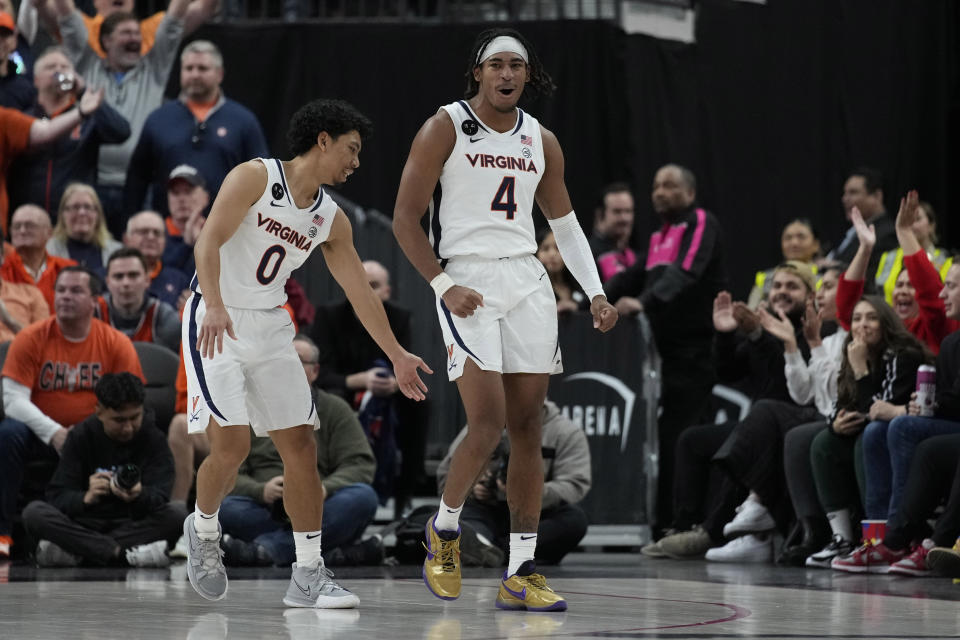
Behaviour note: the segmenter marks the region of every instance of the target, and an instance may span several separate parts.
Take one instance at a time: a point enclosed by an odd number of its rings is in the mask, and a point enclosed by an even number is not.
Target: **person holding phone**
[[[866,494],[870,479],[866,475],[863,463],[863,433],[872,429],[884,428],[890,420],[906,413],[906,406],[915,387],[917,367],[932,360],[929,350],[907,330],[902,321],[880,296],[863,296],[854,308],[850,331],[843,349],[844,357],[838,377],[838,399],[828,428],[814,438],[811,448],[811,461],[818,494],[831,526],[833,539],[827,546],[807,559],[806,566],[827,568],[855,551],[852,514],[861,512],[861,495]],[[866,516],[872,517],[868,503]]]

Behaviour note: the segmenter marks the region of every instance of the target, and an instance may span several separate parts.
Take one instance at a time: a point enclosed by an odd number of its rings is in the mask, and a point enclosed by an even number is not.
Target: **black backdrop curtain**
[[[697,44],[685,45],[628,34],[606,23],[576,21],[524,23],[519,26],[537,48],[560,89],[552,99],[531,105],[529,110],[558,135],[565,152],[567,184],[582,223],[589,234],[596,191],[607,181],[627,179],[637,195],[636,244],[642,249],[656,223],[647,196],[655,169],[669,160],[688,165],[699,176],[699,202],[718,214],[726,229],[731,284],[735,293],[745,296],[754,272],[779,260],[779,230],[795,216],[812,218],[828,243],[847,227],[838,201],[846,172],[858,164],[874,165],[885,173],[887,206],[895,214],[897,198],[907,187],[916,187],[939,211],[941,236],[956,247],[960,229],[948,213],[960,203],[960,188],[954,182],[958,134],[957,65],[957,4],[948,0],[770,0],[768,5],[712,0],[697,4]],[[321,96],[348,99],[375,120],[376,134],[363,148],[360,169],[341,190],[347,197],[390,216],[402,167],[413,135],[437,107],[462,95],[466,57],[480,25],[409,25],[317,24],[249,27],[209,26],[201,32],[222,47],[226,61],[225,92],[258,113],[274,154],[288,155],[284,137],[289,115],[306,100]]]

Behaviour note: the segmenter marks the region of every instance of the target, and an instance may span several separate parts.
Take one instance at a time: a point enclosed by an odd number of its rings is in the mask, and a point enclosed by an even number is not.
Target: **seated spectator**
[[[2,272],[0,272],[0,343],[9,341],[26,326],[35,322],[48,318],[50,314],[49,308],[43,295],[37,287],[31,284],[10,282],[2,278]],[[0,243],[0,262],[3,258],[4,243]]]
[[[95,273],[102,278],[105,272],[105,266],[110,255],[122,246],[110,233],[107,226],[102,205],[93,187],[80,183],[71,183],[66,188],[60,202],[59,211],[51,239],[47,242],[47,251],[52,255],[71,259]]]
[[[95,184],[97,178],[96,165],[101,144],[121,144],[130,134],[129,124],[119,113],[106,103],[101,103],[98,108],[82,120],[78,129],[54,142],[21,155],[12,166],[9,182],[11,203],[15,207],[25,203],[39,204],[47,211],[53,210],[60,202],[67,184],[71,182]],[[50,118],[71,108],[84,92],[85,84],[61,48],[53,47],[43,52],[37,60],[33,80],[37,95],[24,110],[29,115],[39,118]]]
[[[623,183],[611,183],[602,190],[600,203],[595,212],[594,230],[590,240],[591,249],[597,262],[601,281],[605,282],[628,267],[633,266],[637,260],[636,254],[629,245],[634,219],[634,200],[628,184]]]
[[[7,236],[7,222],[9,210],[9,203],[7,187],[7,173],[11,164],[17,156],[28,150],[38,148],[55,140],[71,131],[99,107],[103,98],[103,91],[85,91],[77,106],[48,120],[35,118],[16,110],[0,107],[0,231]]]
[[[175,353],[180,350],[181,324],[178,312],[168,304],[149,294],[146,262],[139,250],[123,246],[113,253],[108,260],[106,272],[106,292],[99,298],[95,316],[126,335],[133,341],[152,342],[166,347]]]
[[[930,261],[943,279],[953,262],[947,250],[935,246],[938,240],[936,214],[931,204],[920,201],[918,205],[915,219],[912,228],[917,241],[923,249]],[[902,246],[881,255],[876,273],[876,286],[890,305],[894,306],[894,291],[896,287],[898,276],[904,268],[903,258],[905,253]]]
[[[817,491],[835,539],[822,550],[807,559],[806,566],[829,567],[848,560],[855,554],[862,554],[861,550],[854,551],[853,515],[861,512],[861,492],[866,493],[867,480],[863,466],[864,433],[872,429],[886,429],[886,423],[903,413],[915,384],[917,367],[932,360],[928,351],[907,329],[881,296],[865,296],[854,308],[850,332],[843,347],[845,355],[838,377],[838,397],[835,410],[830,417],[830,428],[819,433],[811,444],[811,460]],[[886,504],[881,514],[871,513],[872,505],[868,502],[866,515],[886,519]]]
[[[896,284],[893,295],[894,309],[909,331],[928,347],[935,355],[939,350],[942,340],[950,333],[960,328],[960,323],[953,319],[947,318],[939,294],[942,288],[942,281],[911,229],[919,199],[915,191],[911,191],[902,201],[895,230],[902,245],[905,240],[903,262],[905,266],[896,277]],[[860,246],[849,268],[839,283],[837,296],[838,320],[844,327],[849,327],[851,310],[863,293],[870,256],[876,239],[875,230],[864,223],[858,211],[854,209],[852,218],[860,240]],[[910,220],[909,225],[903,220]]]
[[[0,423],[0,557],[10,554],[12,522],[26,464],[32,460],[56,461],[71,428],[88,417],[95,409],[96,399],[93,389],[104,374],[130,372],[142,378],[142,369],[133,345],[127,337],[93,317],[96,296],[100,293],[99,281],[94,274],[80,266],[69,266],[61,270],[55,285],[55,316],[23,329],[12,341],[2,371],[3,400],[5,417]]]
[[[356,545],[365,528],[373,521],[377,506],[377,497],[371,485],[376,465],[373,454],[355,414],[343,400],[313,387],[319,428],[315,432],[317,442],[318,464],[324,491],[322,531],[325,563],[331,566],[346,564],[379,564],[383,557],[382,545],[376,537]],[[240,468],[233,492],[223,500],[219,514],[223,530],[226,563],[288,565],[295,561],[294,539],[290,523],[283,509],[283,462],[271,439],[253,434],[250,452]],[[293,340],[308,379],[312,385],[319,373],[317,348],[307,337],[299,335]]]
[[[177,269],[189,276],[195,272],[193,248],[205,221],[205,213],[210,200],[203,176],[192,166],[183,164],[176,167],[170,172],[166,186],[166,190],[169,215],[166,219],[166,238],[162,261],[166,265]]]
[[[794,512],[801,527],[802,535],[800,540],[786,547],[777,559],[778,564],[802,566],[809,556],[823,548],[831,540],[830,529],[817,495],[810,462],[810,448],[814,437],[827,427],[827,417],[832,413],[837,397],[837,377],[843,358],[843,347],[847,334],[846,330],[836,325],[836,294],[838,281],[846,266],[838,263],[828,263],[819,269],[822,275],[817,294],[817,314],[806,312],[804,320],[804,334],[810,347],[810,362],[805,364],[799,357],[787,355],[787,378],[791,396],[798,404],[812,399],[821,416],[815,421],[795,427],[786,434],[783,445],[783,454],[785,478]],[[837,326],[836,332],[818,340],[824,326]]]
[[[590,303],[574,278],[566,267],[557,247],[553,232],[548,226],[538,233],[538,249],[536,255],[545,268],[550,279],[557,303],[558,313],[589,309]]]
[[[807,264],[813,273],[818,273],[815,261],[820,251],[820,245],[818,235],[810,220],[798,218],[790,222],[784,227],[781,237],[781,248],[784,261],[796,261]],[[751,309],[757,309],[762,301],[766,301],[772,282],[772,277],[775,267],[767,270],[757,272],[747,303]]]
[[[142,36],[139,22],[132,13],[117,11],[102,21],[99,40],[106,55],[101,59],[89,44],[89,34],[80,12],[75,9],[73,0],[52,0],[66,52],[90,88],[106,90],[106,100],[130,123],[131,135],[123,144],[102,146],[99,156],[97,188],[111,231],[118,236],[123,232],[129,212],[124,209],[123,189],[128,164],[148,114],[161,105],[168,77],[183,33],[185,16],[189,0],[171,0],[166,13],[156,30],[154,45],[146,54],[141,52]]]
[[[48,254],[46,247],[52,236],[52,227],[48,213],[36,205],[22,205],[14,213],[11,219],[11,241],[14,249],[4,256],[4,260],[0,269],[0,278],[8,282],[35,285],[42,293],[49,309],[54,308],[54,286],[59,273],[64,267],[77,265],[74,260]]]
[[[382,502],[395,497],[396,517],[400,517],[415,488],[421,485],[424,472],[426,433],[423,403],[414,402],[404,397],[392,372],[388,367],[389,359],[363,327],[347,300],[337,304],[318,308],[311,335],[319,350],[320,373],[317,384],[320,388],[339,395],[358,410],[362,407],[361,422],[366,430],[377,416],[384,416],[381,428],[369,435],[378,466],[374,485]],[[382,301],[391,328],[401,346],[409,346],[411,338],[411,314],[390,300],[392,293],[388,271],[379,262],[367,260],[363,264],[368,281]],[[402,463],[397,475],[397,448],[401,451]]]
[[[126,179],[126,207],[129,212],[146,207],[167,214],[166,184],[172,170],[185,163],[195,167],[203,177],[210,194],[215,196],[228,172],[235,166],[251,159],[269,155],[264,135],[256,116],[246,107],[224,96],[221,85],[224,74],[223,58],[218,48],[209,40],[196,40],[186,45],[181,55],[180,76],[181,93],[178,99],[162,104],[147,117],[141,136],[131,156]],[[152,198],[145,203],[146,190],[152,185]]]
[[[960,330],[945,338],[937,358],[937,392],[932,417],[920,417],[920,409],[914,401],[887,425],[872,422],[863,434],[863,460],[866,482],[866,510],[868,518],[903,523],[898,517],[908,498],[906,493],[914,452],[920,443],[930,437],[960,433]],[[868,550],[859,550],[848,559],[842,559],[833,565],[840,570],[858,572],[865,570],[872,572],[882,567],[893,565],[915,550],[920,554],[912,562],[919,563],[927,549],[914,549],[898,540],[893,547],[877,545]],[[951,318],[960,318],[960,265],[951,268],[941,295]],[[906,244],[905,251],[916,247]]]
[[[139,250],[145,260],[149,285],[148,292],[158,299],[178,309],[182,306],[180,301],[185,300],[182,295],[190,287],[190,278],[178,269],[164,264],[162,260],[166,239],[166,230],[163,218],[155,211],[141,211],[130,218],[123,239],[125,245]]]
[[[587,531],[588,521],[586,514],[578,504],[590,490],[592,477],[590,452],[586,436],[581,429],[568,418],[562,415],[556,404],[547,399],[542,410],[542,440],[544,481],[535,560],[539,564],[557,564],[571,551],[577,547]],[[506,499],[506,471],[509,458],[509,440],[505,432],[486,469],[482,471],[464,504],[460,522],[462,528],[470,527],[498,547],[504,560],[509,549],[511,527],[510,514]],[[465,438],[468,427],[464,427],[452,443],[437,470],[438,493],[442,495],[453,454]]]
[[[105,374],[94,388],[97,402],[94,413],[72,429],[64,444],[56,471],[47,490],[47,501],[32,501],[23,512],[24,525],[29,533],[40,540],[36,552],[38,566],[123,565],[139,567],[165,567],[170,563],[166,553],[168,542],[181,528],[186,512],[167,503],[174,473],[172,457],[162,434],[155,426],[152,414],[144,414],[145,389],[140,379],[131,373]]]
[[[17,29],[12,14],[0,9],[0,106],[18,110],[23,112],[32,104],[34,91],[29,78],[23,70],[18,69],[16,64],[11,58],[18,46],[18,38]]]

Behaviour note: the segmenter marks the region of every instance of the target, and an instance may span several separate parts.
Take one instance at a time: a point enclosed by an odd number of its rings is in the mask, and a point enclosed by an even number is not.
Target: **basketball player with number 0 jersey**
[[[501,580],[496,607],[515,610],[563,611],[567,602],[547,586],[534,563],[543,482],[540,417],[550,375],[563,370],[557,335],[557,309],[549,277],[535,255],[537,249],[532,215],[534,200],[547,217],[566,265],[590,298],[594,327],[605,333],[615,325],[618,315],[604,296],[591,251],[575,214],[563,180],[564,160],[557,138],[517,105],[524,91],[549,95],[554,87],[530,44],[513,29],[491,29],[479,35],[468,62],[466,98],[444,106],[422,126],[414,140],[402,176],[394,214],[394,234],[408,258],[435,290],[438,315],[447,348],[449,378],[456,381],[467,415],[468,433],[454,455],[438,513],[425,527],[427,552],[422,579],[435,596],[449,601],[460,596],[459,517],[466,496],[507,428],[511,450],[507,474],[507,496],[511,517],[509,565]],[[419,222],[426,210],[430,214],[429,237],[422,232]]]
[[[211,450],[198,471],[196,510],[183,524],[188,548],[187,573],[192,586],[204,598],[217,601],[226,595],[228,585],[219,544],[222,531],[217,518],[221,501],[233,487],[238,470],[250,449],[249,426],[260,436],[270,436],[284,461],[283,502],[293,528],[297,559],[283,603],[290,607],[349,608],[358,606],[359,598],[337,584],[323,562],[320,543],[324,492],[318,472],[315,430],[317,417],[307,379],[293,343],[294,325],[282,306],[286,301],[284,285],[293,270],[304,263],[313,249],[320,245],[331,273],[344,290],[361,322],[392,362],[400,390],[411,399],[423,400],[426,389],[417,370],[430,371],[420,358],[402,350],[391,330],[381,302],[372,290],[353,244],[350,222],[321,186],[343,183],[358,166],[361,145],[372,129],[370,121],[350,105],[338,100],[317,100],[302,107],[291,119],[287,142],[296,157],[292,160],[255,159],[235,167],[225,179],[195,247],[196,271],[183,322],[182,342],[188,386],[188,431],[207,433]]]

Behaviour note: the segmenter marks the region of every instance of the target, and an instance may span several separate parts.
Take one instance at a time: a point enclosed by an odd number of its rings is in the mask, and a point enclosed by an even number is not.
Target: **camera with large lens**
[[[128,492],[135,487],[141,480],[141,470],[136,464],[128,463],[116,467],[113,477],[113,480],[118,488]]]
[[[76,77],[71,73],[64,73],[58,72],[54,74],[54,80],[60,91],[65,93],[68,92],[73,91],[76,85]]]

